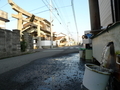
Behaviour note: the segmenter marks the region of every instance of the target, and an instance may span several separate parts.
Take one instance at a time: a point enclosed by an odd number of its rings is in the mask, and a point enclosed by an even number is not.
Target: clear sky
[[[63,33],[68,34],[73,37],[73,38],[77,40],[77,32],[74,19],[73,13],[73,9],[71,5],[71,0],[52,0],[52,9],[53,7],[52,14],[53,12],[52,16],[53,24],[54,26],[52,27],[54,32],[61,32]],[[13,0],[16,4],[25,10],[37,16],[47,19],[49,22],[50,20],[50,15],[49,6],[50,0]],[[74,9],[76,18],[77,26],[80,38],[79,40],[80,40],[82,35],[83,35],[85,30],[90,30],[90,24],[89,9],[88,0],[73,0]],[[8,19],[11,21],[6,24],[6,28],[12,30],[17,28],[17,20],[11,17],[11,14],[16,14],[18,13],[14,11],[8,3],[8,0],[0,0],[0,10],[2,10],[6,12],[8,12]],[[56,11],[55,9],[56,7]]]

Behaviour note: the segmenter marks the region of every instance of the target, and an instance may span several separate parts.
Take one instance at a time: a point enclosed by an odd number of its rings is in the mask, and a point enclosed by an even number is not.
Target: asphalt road
[[[65,47],[59,48],[47,49],[43,49],[37,50],[33,53],[19,56],[9,58],[1,59],[0,60],[0,74],[4,73],[11,70],[22,66],[26,64],[30,63],[30,62],[40,58],[49,57],[59,55],[57,56],[62,55],[73,52],[78,52],[78,48],[80,47],[76,46],[73,46],[71,47]]]
[[[0,75],[0,90],[82,90],[81,87],[84,70],[84,62],[81,61],[79,57],[79,53],[78,52],[76,53],[72,53],[64,55],[60,55],[60,54],[56,56],[46,57],[38,59],[33,61],[28,64],[18,68],[11,70]],[[44,52],[46,52],[45,50]],[[67,51],[66,52],[67,54]]]

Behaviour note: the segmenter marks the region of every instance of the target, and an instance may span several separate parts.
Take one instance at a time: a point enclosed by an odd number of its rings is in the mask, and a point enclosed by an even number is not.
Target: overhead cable
[[[0,9],[6,6],[8,3],[4,4],[4,5],[0,7]]]
[[[48,10],[39,11],[41,12],[37,12],[34,14],[37,14],[49,11],[51,11],[47,9]],[[53,9],[52,10],[53,10],[61,8],[70,7],[70,5],[66,6],[60,7]]]
[[[42,0],[43,2],[49,10],[50,11],[51,11],[45,2]],[[59,22],[60,23],[59,19],[57,18],[53,12],[52,13]]]
[[[63,19],[63,15],[62,15],[61,11],[60,10],[58,11],[58,9],[56,7],[55,10],[56,10],[57,14],[60,18],[62,22],[65,23],[63,24],[64,25],[64,27],[68,31],[69,34],[71,34],[70,31],[68,27],[66,24],[65,20]],[[57,7],[58,7],[57,3],[55,2],[55,0],[54,0],[54,3],[53,3],[54,7],[56,6],[54,4],[55,3]],[[60,15],[61,12],[61,15]],[[71,6],[71,5],[70,5]],[[60,13],[59,12],[60,12]],[[61,15],[62,15],[62,16]],[[67,27],[66,27],[67,26]]]
[[[45,7],[46,6],[43,6],[39,7],[35,9],[28,11],[30,12],[40,9]]]

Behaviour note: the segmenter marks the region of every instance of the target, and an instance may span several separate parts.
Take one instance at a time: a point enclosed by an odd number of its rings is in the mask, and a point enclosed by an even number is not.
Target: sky
[[[13,0],[13,2],[14,2],[23,9],[39,17],[47,19],[49,21],[51,20],[53,24],[52,28],[53,32],[56,32],[61,33],[61,32],[70,36],[76,40],[81,40],[82,35],[84,35],[84,31],[89,30],[90,30],[90,22],[89,9],[88,0],[73,0],[73,7],[71,1],[72,0],[52,0],[52,3],[51,5],[52,11],[50,15],[50,11],[49,9],[50,5],[50,0]],[[0,0],[0,10],[2,10],[8,13],[8,19],[11,21],[6,23],[6,29],[12,30],[13,29],[17,29],[17,19],[11,17],[11,14],[17,14],[11,7],[8,2],[8,0]],[[75,14],[75,19],[74,17]],[[51,19],[49,18],[52,17]],[[76,23],[75,21],[76,18]],[[79,39],[78,37],[79,35]]]

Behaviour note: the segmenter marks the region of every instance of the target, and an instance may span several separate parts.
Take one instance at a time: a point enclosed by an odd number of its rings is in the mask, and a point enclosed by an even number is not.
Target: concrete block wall
[[[0,29],[0,58],[2,58],[16,55],[20,54],[20,31],[18,30],[14,30],[12,31],[4,29]]]

